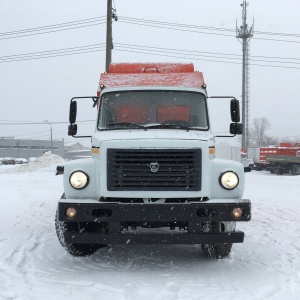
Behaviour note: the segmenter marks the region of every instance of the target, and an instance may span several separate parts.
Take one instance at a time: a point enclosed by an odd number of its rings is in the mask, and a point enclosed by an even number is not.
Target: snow
[[[26,165],[14,166],[0,166],[1,209],[0,214],[0,299],[32,300],[49,299],[116,299],[120,300],[137,299],[151,300],[196,299],[265,299],[285,299],[294,300],[299,299],[300,289],[300,227],[299,223],[300,203],[300,176],[276,175],[265,172],[256,172],[246,173],[246,187],[244,196],[252,201],[252,220],[237,226],[246,233],[244,244],[234,244],[231,256],[222,260],[209,259],[203,256],[199,246],[136,246],[126,245],[103,248],[91,257],[76,258],[69,255],[58,242],[54,226],[54,218],[57,202],[63,192],[62,176],[55,176],[56,165],[64,162],[61,158],[49,153]]]

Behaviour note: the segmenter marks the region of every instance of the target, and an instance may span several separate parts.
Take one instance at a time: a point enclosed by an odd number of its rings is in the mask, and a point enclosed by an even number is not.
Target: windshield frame
[[[97,130],[100,131],[121,130],[129,130],[136,129],[145,130],[144,128],[151,129],[168,129],[166,130],[182,129],[187,130],[186,126],[181,128],[179,127],[171,127],[173,126],[168,127],[153,126],[156,125],[162,125],[159,123],[153,123],[146,125],[141,123],[140,129],[137,125],[134,129],[134,126],[126,127],[122,128],[122,126],[115,128],[111,127],[111,128],[100,126],[100,121],[101,121],[100,117],[102,112],[103,106],[102,108],[103,102],[103,96],[106,94],[115,93],[119,93],[136,92],[134,91],[143,92],[149,92],[153,91],[158,92],[178,92],[191,93],[198,94],[202,96],[204,101],[205,114],[207,125],[206,127],[194,127],[192,126],[188,127],[188,130],[206,131],[210,131],[210,123],[209,118],[207,98],[206,91],[202,89],[173,87],[172,88],[164,87],[135,87],[133,88],[127,87],[123,89],[117,88],[107,88],[104,90],[102,90],[99,101],[99,106],[97,118]]]

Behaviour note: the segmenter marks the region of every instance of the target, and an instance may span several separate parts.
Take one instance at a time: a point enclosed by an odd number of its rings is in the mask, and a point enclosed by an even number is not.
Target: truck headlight
[[[237,175],[237,174],[232,171],[228,171],[226,172],[221,174],[220,179],[220,184],[224,189],[231,190],[235,188],[236,188],[239,183],[239,179]]]
[[[89,181],[89,179],[88,175],[81,171],[76,171],[72,173],[69,179],[69,181],[72,187],[76,189],[82,189],[86,187]]]

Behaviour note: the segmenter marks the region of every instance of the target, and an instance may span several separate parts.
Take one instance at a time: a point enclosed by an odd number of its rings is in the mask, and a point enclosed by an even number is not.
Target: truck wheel
[[[277,168],[276,170],[276,174],[278,175],[282,175],[286,172],[281,168]]]
[[[292,174],[295,175],[300,175],[300,165],[294,165],[292,169]]]
[[[67,222],[58,221],[58,215],[56,211],[55,222],[55,227],[57,236],[60,243],[67,251],[67,252],[73,256],[78,256],[76,257],[83,256],[88,256],[92,254],[98,250],[103,245],[87,244],[71,244],[66,242],[64,237],[64,233],[68,228],[71,224]]]
[[[219,244],[205,244],[201,245],[202,247],[203,252],[205,256],[210,258],[221,259],[229,255],[231,251],[232,247],[232,243],[223,243]]]

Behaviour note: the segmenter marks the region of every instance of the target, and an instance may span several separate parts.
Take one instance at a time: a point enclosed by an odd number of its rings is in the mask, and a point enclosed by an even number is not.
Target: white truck
[[[98,111],[95,130],[91,136],[92,144],[92,158],[70,161],[62,167],[58,167],[58,173],[63,173],[64,193],[59,201],[56,216],[56,230],[58,238],[63,247],[73,256],[89,256],[103,246],[118,244],[198,244],[202,246],[203,252],[207,257],[222,258],[230,254],[233,243],[242,243],[244,239],[244,232],[236,230],[236,223],[251,220],[251,205],[249,200],[242,198],[244,187],[244,167],[239,162],[215,158],[215,148],[214,137],[211,131],[207,102],[216,97],[208,97],[202,73],[194,71],[194,64],[166,64],[127,63],[123,64],[111,64],[109,72],[101,74],[99,87],[97,96],[71,98],[69,134],[75,137],[77,133],[76,115],[77,111],[77,101],[90,97]],[[230,99],[230,110],[232,122],[230,126],[231,137],[242,133],[242,124],[240,124],[239,103],[234,97],[218,97]]]

